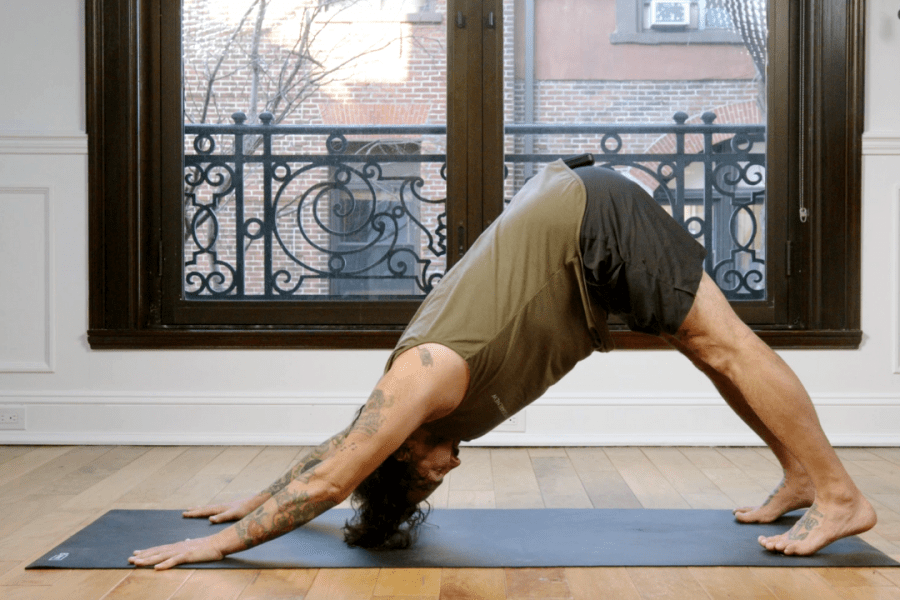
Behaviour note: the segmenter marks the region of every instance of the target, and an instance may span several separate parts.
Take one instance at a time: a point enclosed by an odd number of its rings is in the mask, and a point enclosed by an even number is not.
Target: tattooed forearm
[[[431,354],[427,349],[423,347],[418,347],[418,352],[422,365],[427,368],[433,366],[434,364],[433,358]]]
[[[252,547],[280,536],[308,522],[318,515],[335,506],[335,502],[327,500],[313,501],[306,492],[296,492],[290,488],[285,488],[274,497],[275,505],[274,510],[269,502],[244,518],[235,525],[235,530],[244,549]]]
[[[373,392],[359,416],[351,427],[351,431],[361,433],[367,436],[371,436],[375,434],[383,424],[385,419],[382,413],[383,408],[391,406],[394,400],[393,396],[387,395],[380,389],[373,390]]]
[[[314,449],[302,459],[289,471],[261,493],[270,497],[276,494],[283,489],[293,480],[302,480],[301,475],[310,473],[313,468],[322,462],[325,457],[343,443],[349,431],[345,430],[334,436]]]

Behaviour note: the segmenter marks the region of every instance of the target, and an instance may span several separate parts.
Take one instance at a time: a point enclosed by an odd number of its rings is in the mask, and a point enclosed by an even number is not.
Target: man
[[[805,515],[787,533],[758,540],[768,551],[807,555],[838,539],[870,529],[877,522],[875,512],[849,477],[823,432],[808,396],[793,371],[737,317],[718,288],[701,267],[706,251],[674,222],[640,187],[611,170],[589,167],[572,170],[558,160],[525,185],[511,204],[424,301],[391,356],[385,373],[352,424],[317,448],[277,482],[252,499],[186,511],[186,517],[209,517],[212,522],[239,521],[213,536],[135,552],[131,563],[165,569],[181,563],[215,560],[277,537],[303,524],[354,494],[357,516],[344,528],[347,543],[372,548],[408,547],[426,514],[418,507],[458,462],[458,443],[482,435],[531,402],[593,351],[613,348],[606,325],[607,312],[621,316],[633,330],[662,336],[708,375],[729,405],[770,447],[784,468],[784,480],[761,506],[735,509],[736,519],[744,523],[769,522],[792,509],[807,508]]]

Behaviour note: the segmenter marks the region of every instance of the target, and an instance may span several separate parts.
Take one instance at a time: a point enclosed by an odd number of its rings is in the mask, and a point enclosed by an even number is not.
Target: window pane
[[[705,267],[731,300],[766,300],[766,191],[765,187],[766,115],[766,17],[764,0],[573,0],[560,3],[525,0],[508,4],[514,23],[508,24],[514,39],[505,61],[508,75],[505,88],[507,175],[505,193],[507,201],[536,170],[555,157],[592,152],[597,164],[617,169],[640,184],[709,251]],[[573,19],[592,27],[572,27]]]
[[[183,0],[184,101],[184,297],[188,299],[371,299],[419,297],[427,293],[445,271],[446,48],[442,2],[350,0]]]

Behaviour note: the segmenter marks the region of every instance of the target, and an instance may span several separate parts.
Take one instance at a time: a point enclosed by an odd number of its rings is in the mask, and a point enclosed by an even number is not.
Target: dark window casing
[[[180,171],[181,125],[166,127],[167,119],[180,113],[180,96],[160,65],[179,63],[180,32],[166,27],[165,11],[179,10],[175,0],[86,0],[86,99],[89,143],[89,343],[92,348],[389,348],[394,344],[411,312],[409,306],[376,308],[368,324],[305,326],[303,318],[285,319],[286,311],[301,310],[290,304],[247,310],[239,325],[222,326],[167,322],[161,293],[167,257],[160,234],[162,193],[167,184],[161,174]],[[781,203],[784,216],[783,261],[784,298],[774,321],[755,325],[752,315],[741,314],[767,342],[776,347],[855,348],[860,344],[861,200],[861,136],[863,129],[864,0],[773,0],[769,26],[777,41],[770,53],[770,101],[768,105],[770,147],[776,139],[784,142],[770,153],[768,172],[770,206]],[[502,119],[499,86],[487,90],[484,83],[499,79],[501,51],[475,27],[459,30],[471,38],[448,39],[448,64],[451,70],[448,100],[448,165],[461,171],[447,183],[450,197],[465,197],[468,203],[448,216],[451,234],[456,222],[468,224],[464,239],[450,241],[451,261],[475,233],[475,224],[488,224],[500,204],[475,200],[502,196]],[[618,348],[655,348],[663,345],[660,339],[618,330],[614,334]],[[450,0],[448,13],[499,10],[499,0]],[[804,223],[800,217],[800,205],[810,211]]]

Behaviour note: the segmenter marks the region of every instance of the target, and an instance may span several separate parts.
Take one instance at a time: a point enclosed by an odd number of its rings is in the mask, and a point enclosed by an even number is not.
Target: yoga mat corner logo
[[[54,555],[47,560],[50,561],[61,561],[66,559],[69,555],[69,553],[65,552]]]

